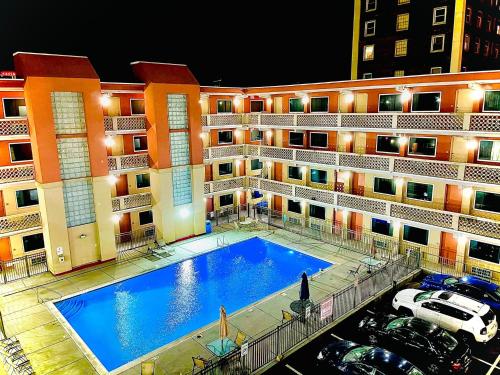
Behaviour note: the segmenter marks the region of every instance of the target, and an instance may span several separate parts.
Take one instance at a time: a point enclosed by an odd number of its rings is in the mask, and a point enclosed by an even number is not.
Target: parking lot
[[[360,343],[367,343],[366,337],[360,334],[357,329],[359,321],[368,314],[378,312],[395,313],[391,304],[394,293],[388,293],[378,301],[371,303],[365,308],[359,311],[303,347],[291,355],[286,357],[281,363],[275,366],[266,373],[270,375],[275,374],[315,374],[319,372],[315,367],[315,359],[321,349],[325,346],[333,341],[342,339],[349,340]],[[486,344],[476,344],[471,347],[472,351],[472,362],[467,374],[476,375],[488,374],[495,375],[500,375],[500,333],[496,337]]]

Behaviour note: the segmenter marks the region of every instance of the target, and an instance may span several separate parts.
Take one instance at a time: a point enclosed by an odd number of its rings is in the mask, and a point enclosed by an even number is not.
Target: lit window
[[[406,39],[402,39],[404,40],[397,40],[395,43],[395,50],[394,54],[396,57],[405,56],[407,55],[407,46],[408,40]]]
[[[470,24],[471,23],[472,13],[472,9],[469,7],[466,8],[465,16],[465,20],[466,24]]]
[[[369,20],[371,21],[366,21],[365,24],[364,36],[366,37],[370,36],[374,36],[376,31],[376,21],[374,20]]]
[[[430,73],[433,74],[441,74],[442,72],[442,67],[431,67]]]
[[[493,26],[493,20],[491,16],[489,14],[487,17],[487,32],[492,32]]]
[[[468,52],[470,48],[470,36],[469,34],[465,34],[464,39],[464,51]]]
[[[489,41],[485,41],[483,49],[483,55],[484,57],[488,57],[490,53],[490,43]]]
[[[439,34],[441,35],[433,35],[431,41],[431,52],[442,52],[444,51],[445,43],[445,35],[443,34]]]
[[[433,25],[439,25],[444,24],[446,23],[447,15],[447,8],[445,5],[444,7],[440,7],[434,8],[433,13]]]
[[[405,75],[405,71],[403,70],[395,70],[394,75],[396,77],[403,77]]]
[[[256,129],[252,129],[250,132],[250,139],[252,142],[255,141],[259,141],[263,140],[263,131]]]
[[[365,8],[366,12],[372,11],[376,10],[377,6],[377,0],[366,0],[366,3]]]
[[[481,41],[480,37],[475,37],[474,43],[474,47],[473,51],[475,54],[479,54],[480,53],[481,45]]]
[[[364,61],[373,60],[374,58],[374,45],[365,45],[364,48],[363,55],[363,59]]]
[[[397,16],[396,25],[396,31],[399,31],[408,30],[409,26],[409,13],[404,13],[406,14],[400,14]]]
[[[410,0],[398,0],[398,5],[409,4],[410,2]]]
[[[482,28],[483,14],[481,11],[478,11],[478,13],[476,17],[476,28],[480,29]]]
[[[371,79],[373,78],[373,74],[371,73],[364,73],[363,75],[363,79]]]

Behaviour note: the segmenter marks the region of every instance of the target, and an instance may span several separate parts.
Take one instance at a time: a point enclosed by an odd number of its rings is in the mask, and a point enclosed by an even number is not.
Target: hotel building
[[[356,236],[366,234],[375,237],[374,250],[383,249],[389,242],[398,244],[395,253],[420,252],[422,261],[500,280],[500,72],[474,72],[266,87],[236,88],[201,87],[185,65],[139,62],[131,64],[140,83],[102,83],[87,57],[17,53],[14,57],[17,79],[1,79],[0,134],[0,255],[5,269],[20,262],[29,268],[46,260],[50,271],[56,274],[115,258],[123,250],[152,238],[168,243],[205,233],[205,219],[236,211],[240,205],[274,211],[291,224],[335,235],[348,231]]]

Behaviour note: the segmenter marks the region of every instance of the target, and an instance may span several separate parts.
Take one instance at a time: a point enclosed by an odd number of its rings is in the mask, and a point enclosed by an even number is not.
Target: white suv
[[[478,342],[486,342],[492,339],[497,333],[497,323],[495,314],[492,312],[489,306],[478,301],[449,291],[433,291],[427,292],[416,289],[406,289],[397,293],[393,300],[393,306],[398,312],[409,314],[436,324],[443,328],[452,332],[457,332],[465,338],[472,336]]]

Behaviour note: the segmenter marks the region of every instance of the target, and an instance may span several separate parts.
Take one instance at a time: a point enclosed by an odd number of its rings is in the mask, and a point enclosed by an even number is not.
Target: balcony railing
[[[35,176],[35,171],[33,165],[28,164],[26,165],[8,166],[4,167],[0,167],[0,183],[9,183],[27,181],[34,180]]]
[[[136,155],[108,156],[108,167],[110,171],[116,171],[123,170],[136,169],[147,168],[149,164],[148,163],[148,154],[138,154]]]
[[[20,214],[0,217],[0,234],[5,234],[29,229],[33,229],[41,227],[41,217],[39,212],[34,212],[30,213]]]
[[[204,151],[204,156],[206,160],[220,159],[229,158],[237,156],[243,156],[245,153],[245,145],[230,145],[228,146],[221,146],[206,148],[207,152]]]
[[[136,115],[132,116],[123,116],[105,117],[104,119],[105,131],[108,132],[129,133],[146,131],[146,119],[144,115]]]
[[[244,188],[246,188],[246,184],[245,179],[247,177],[241,176],[243,177],[237,177],[226,179],[213,181],[209,182],[205,182],[204,189],[204,193],[207,194],[217,193],[224,192],[232,191]]]
[[[500,115],[495,114],[475,113],[395,113],[391,114],[379,113],[334,113],[288,114],[253,113],[245,114],[202,115],[202,125],[209,127],[226,126],[231,125],[236,126],[243,125],[279,128],[329,128],[338,130],[371,129],[379,129],[407,131],[437,131],[466,132],[489,132],[496,133],[500,132]]]
[[[0,119],[0,136],[29,136],[29,127],[27,119]]]
[[[147,207],[151,205],[151,193],[142,193],[116,197],[112,199],[112,208],[113,212],[132,210],[138,208]]]

